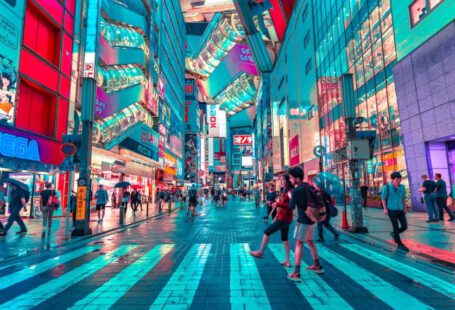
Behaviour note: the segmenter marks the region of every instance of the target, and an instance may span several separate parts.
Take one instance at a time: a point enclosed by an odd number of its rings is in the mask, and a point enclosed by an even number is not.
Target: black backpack
[[[322,196],[322,193],[313,186],[308,183],[304,183],[303,185],[305,189],[307,198],[307,207],[305,213],[311,220],[317,222],[317,223],[321,222],[325,220],[327,215],[327,209]]]

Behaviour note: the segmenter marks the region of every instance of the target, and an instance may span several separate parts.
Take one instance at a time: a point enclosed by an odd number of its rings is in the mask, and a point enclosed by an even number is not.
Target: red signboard
[[[299,148],[299,137],[300,136],[296,135],[289,141],[290,157],[290,165],[292,166],[296,165],[300,163]]]
[[[234,135],[233,137],[234,141],[234,145],[252,145],[252,135]]]

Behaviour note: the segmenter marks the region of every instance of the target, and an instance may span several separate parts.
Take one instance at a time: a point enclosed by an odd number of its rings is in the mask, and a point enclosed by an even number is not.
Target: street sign
[[[326,154],[326,150],[324,146],[320,145],[319,145],[315,147],[314,146],[313,152],[316,157],[321,157],[325,155]]]
[[[77,195],[77,199],[76,216],[76,220],[85,220],[85,215],[86,195],[86,186],[79,186],[78,188]]]
[[[71,156],[67,156],[59,168],[60,171],[74,171],[75,167],[74,166],[74,162],[73,164],[72,158]]]
[[[61,149],[62,153],[66,155],[67,156],[72,156],[76,151],[76,146],[74,144],[70,143],[64,143],[63,145],[62,143]]]

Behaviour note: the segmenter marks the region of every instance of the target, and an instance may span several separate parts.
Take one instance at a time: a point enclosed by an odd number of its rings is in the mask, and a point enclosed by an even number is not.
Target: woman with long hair
[[[286,174],[284,177],[284,188],[283,192],[279,201],[272,204],[273,209],[272,209],[271,213],[273,213],[277,207],[278,211],[274,219],[272,224],[264,230],[264,233],[260,249],[259,250],[250,252],[251,255],[258,258],[262,258],[264,250],[268,243],[270,235],[280,230],[281,232],[281,239],[285,249],[285,260],[281,264],[287,267],[290,267],[290,247],[288,239],[289,229],[291,223],[293,219],[293,211],[290,209],[289,204],[293,187],[292,183],[290,182],[289,175]]]

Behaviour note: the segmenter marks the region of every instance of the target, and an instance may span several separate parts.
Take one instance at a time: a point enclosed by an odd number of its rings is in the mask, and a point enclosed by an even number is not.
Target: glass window
[[[395,87],[394,83],[387,85],[388,104],[389,106],[389,113],[390,117],[391,125],[392,128],[397,127],[399,127],[400,123],[399,115],[398,111],[396,94],[395,91]]]
[[[429,0],[429,2],[430,10],[434,9],[437,6],[442,2],[445,0]]]
[[[384,66],[383,55],[382,43],[379,39],[373,46],[373,61],[374,69],[375,73],[383,69]]]
[[[370,127],[375,129],[378,128],[377,112],[376,107],[376,100],[375,96],[372,96],[367,99],[368,117]]]
[[[385,16],[389,11],[390,9],[390,0],[381,0],[379,5],[380,13],[381,16]]]
[[[304,48],[306,48],[310,42],[310,32],[308,31],[305,36],[304,41]]]
[[[308,60],[305,66],[306,74],[307,75],[309,74],[312,68],[312,60],[310,57],[310,60]]]
[[[428,10],[426,0],[415,0],[409,7],[409,11],[411,19],[411,25],[413,26],[415,25],[428,14]]]
[[[396,58],[396,54],[395,47],[393,30],[389,29],[383,38],[384,59],[384,66],[386,66]]]
[[[373,57],[371,53],[371,50],[368,50],[364,57],[364,67],[365,73],[364,71],[365,77],[365,81],[369,80],[373,75]]]

